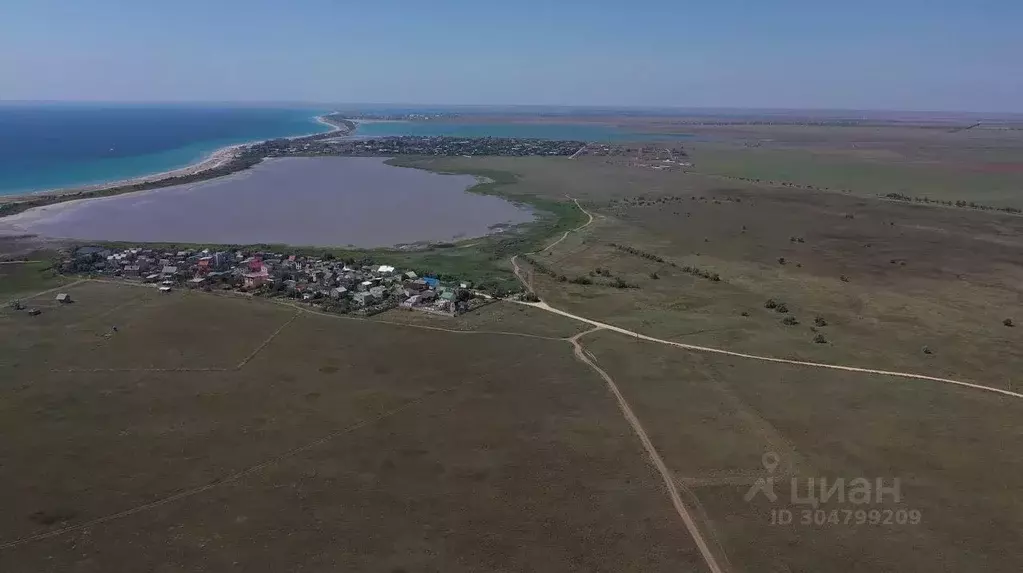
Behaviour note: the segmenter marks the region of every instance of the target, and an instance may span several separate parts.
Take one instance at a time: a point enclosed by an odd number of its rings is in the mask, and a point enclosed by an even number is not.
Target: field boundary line
[[[475,382],[470,380],[443,389],[428,391],[422,395],[399,406],[373,417],[365,419],[325,435],[315,440],[279,454],[274,457],[198,487],[191,488],[155,501],[74,525],[6,542],[0,543],[0,550],[15,548],[36,541],[40,541],[105,523],[163,506],[173,502],[195,496],[225,484],[232,483],[280,462],[337,438],[398,414],[415,406],[432,397],[450,393]]]
[[[279,327],[256,348],[245,358],[235,366],[234,370],[239,370],[245,366],[249,362],[256,357],[256,355],[271,343],[283,330],[297,319],[300,315],[297,311],[284,323]]]
[[[660,475],[675,509],[698,548],[711,573],[724,573],[725,569],[721,567],[700,530],[693,516],[682,501],[675,478],[657,451],[640,421],[631,408],[611,376],[595,363],[577,340],[581,334],[569,339],[573,346],[574,355],[598,374],[605,381],[607,386],[614,396],[623,415],[637,436],[655,468]]]
[[[98,373],[102,372],[107,373],[132,372],[172,372],[176,373],[187,372],[226,372],[236,370],[232,368],[209,367],[211,368],[75,368],[51,369],[51,372],[60,373]]]
[[[477,331],[450,329],[439,327],[404,323],[400,322],[348,316],[320,311],[300,306],[296,303],[280,302],[271,300],[275,304],[291,308],[301,312],[323,317],[369,323],[383,324],[450,333],[457,334],[470,334],[516,336],[551,341],[566,341],[571,337],[550,337],[526,333],[503,331],[475,330]]]
[[[995,393],[1014,398],[1023,399],[1023,393],[952,379],[906,372],[892,371],[798,360],[785,359],[726,350],[719,348],[695,345],[661,339],[642,334],[609,324],[584,317],[555,308],[544,302],[528,302],[508,298],[507,301],[537,308],[642,340],[668,345],[693,351],[711,353],[759,361],[827,369],[858,373],[871,374],[943,383]],[[515,256],[510,257],[514,274],[530,292],[534,291],[522,276]],[[593,216],[582,207],[577,200],[573,199],[578,207],[591,218],[588,222],[575,230],[588,226],[593,221]],[[556,245],[565,238],[563,237],[546,248]]]
[[[6,301],[5,304],[9,304],[16,301],[31,300],[44,295],[64,289],[67,289],[88,281],[90,279],[78,279],[80,280],[73,281],[23,297],[13,298]]]

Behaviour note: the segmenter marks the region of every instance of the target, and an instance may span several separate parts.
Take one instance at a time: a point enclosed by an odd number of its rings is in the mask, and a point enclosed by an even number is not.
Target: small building
[[[413,280],[418,278],[418,275],[413,271],[409,271],[404,274],[404,276],[408,279]]]
[[[364,292],[359,292],[354,295],[353,299],[356,303],[365,306],[373,305],[376,301],[375,297],[369,292],[363,291]]]
[[[69,294],[65,293],[61,293],[56,296],[56,301],[60,302],[61,303],[70,303],[73,301],[72,300]]]
[[[395,267],[386,265],[380,265],[378,269],[377,270],[378,273],[385,274],[389,274],[394,272],[395,271]]]

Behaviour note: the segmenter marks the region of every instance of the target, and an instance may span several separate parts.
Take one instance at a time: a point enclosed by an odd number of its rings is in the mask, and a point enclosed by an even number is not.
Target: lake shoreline
[[[22,212],[0,220],[0,236],[26,236],[80,243],[115,241],[147,243],[192,242],[212,244],[270,243],[360,248],[415,250],[510,232],[537,219],[535,211],[517,202],[473,193],[482,181],[466,174],[443,174],[421,169],[404,169],[386,163],[387,157],[270,158],[251,170],[193,184],[177,185],[103,197],[75,198]],[[279,193],[282,184],[298,181],[290,194]]]

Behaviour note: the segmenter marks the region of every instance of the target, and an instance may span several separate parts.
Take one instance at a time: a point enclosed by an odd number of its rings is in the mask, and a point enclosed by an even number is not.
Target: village
[[[66,256],[60,267],[61,273],[106,277],[152,285],[161,292],[170,293],[178,289],[199,289],[207,292],[228,291],[253,296],[291,298],[316,306],[324,311],[369,316],[395,307],[435,314],[453,316],[474,310],[492,301],[491,295],[474,288],[470,282],[421,276],[414,271],[364,260],[334,258],[328,254],[322,257],[266,252],[225,251],[206,249],[164,250],[145,247],[114,249],[99,247],[80,247]]]
[[[474,138],[439,136],[396,136],[361,138],[339,137],[336,132],[298,139],[277,139],[247,146],[244,152],[256,157],[315,156],[382,156],[405,155],[440,156],[572,156],[586,144],[582,141],[567,141],[530,138],[514,138],[478,137]]]

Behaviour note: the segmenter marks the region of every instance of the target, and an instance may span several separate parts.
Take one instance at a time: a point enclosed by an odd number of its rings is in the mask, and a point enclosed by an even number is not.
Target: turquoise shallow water
[[[317,122],[315,118],[327,110],[309,109],[225,108],[189,106],[151,106],[9,105],[0,107],[0,194],[5,195],[110,182],[179,168],[200,160],[219,148],[238,143],[327,131],[327,127]]]
[[[648,141],[686,140],[694,137],[688,134],[654,134],[631,131],[611,125],[559,123],[468,123],[433,121],[423,122],[396,121],[360,122],[356,135],[361,136],[392,136],[405,135],[428,136],[534,138],[545,139],[574,140],[594,142]]]

